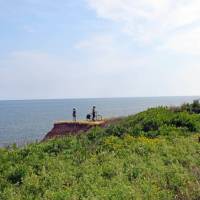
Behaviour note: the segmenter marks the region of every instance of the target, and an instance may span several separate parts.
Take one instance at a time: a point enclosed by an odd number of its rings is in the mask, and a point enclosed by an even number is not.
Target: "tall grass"
[[[52,140],[44,143],[32,144],[22,148],[0,149],[0,200],[30,200],[34,199],[49,200],[62,200],[67,199],[71,200],[86,199],[109,199],[113,200],[134,199],[196,199],[200,199],[200,145],[198,142],[200,127],[200,116],[196,114],[190,114],[187,112],[175,112],[167,108],[161,108],[151,109],[133,116],[128,117],[104,129],[99,128],[95,128],[89,131],[87,135],[72,136],[60,139]]]

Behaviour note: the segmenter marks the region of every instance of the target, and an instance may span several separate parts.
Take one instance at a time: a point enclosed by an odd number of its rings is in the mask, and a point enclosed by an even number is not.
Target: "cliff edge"
[[[75,135],[81,132],[86,132],[90,129],[97,126],[101,127],[105,127],[107,123],[107,121],[105,120],[101,121],[79,121],[75,122],[69,121],[62,121],[54,123],[54,125],[53,129],[49,132],[47,134],[44,139],[45,140],[51,139],[57,137],[73,135]]]

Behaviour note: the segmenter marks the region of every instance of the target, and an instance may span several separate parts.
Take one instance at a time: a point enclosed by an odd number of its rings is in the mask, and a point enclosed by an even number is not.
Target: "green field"
[[[200,115],[193,112],[187,109],[171,109],[161,107],[148,110],[133,116],[127,117],[116,123],[111,125],[105,129],[95,128],[85,134],[52,140],[47,142],[29,145],[23,148],[18,148],[14,147],[0,150],[0,200],[27,200],[31,199],[54,200],[62,200],[66,199],[73,200],[91,199],[108,200],[114,199],[125,200],[133,199],[166,200],[170,199],[191,200],[200,200],[200,144],[198,140],[200,136]]]

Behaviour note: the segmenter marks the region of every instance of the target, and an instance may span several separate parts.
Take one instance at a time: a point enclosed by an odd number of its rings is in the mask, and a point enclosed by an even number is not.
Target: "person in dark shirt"
[[[74,123],[75,121],[76,123],[76,116],[77,118],[76,113],[76,108],[73,108],[73,113],[72,114]]]
[[[96,117],[96,108],[97,107],[93,106],[92,111],[92,121],[95,121]]]

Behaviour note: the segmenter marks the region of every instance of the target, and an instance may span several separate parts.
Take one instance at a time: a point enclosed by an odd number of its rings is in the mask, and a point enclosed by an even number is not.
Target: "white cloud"
[[[158,52],[144,53],[138,53],[133,52],[133,49],[123,48],[118,38],[102,35],[95,35],[87,39],[82,41],[76,45],[77,49],[85,53],[84,55],[90,68],[89,70],[94,76],[99,77],[96,81],[102,83],[102,88],[98,88],[98,92],[107,96],[144,96],[175,95],[198,95],[199,86],[195,83],[199,81],[194,73],[198,74],[199,70],[195,63],[200,61],[198,59],[191,61],[191,62],[184,58],[178,59],[177,60],[172,57],[168,57],[164,54],[158,54]],[[168,48],[176,48],[174,47],[165,47]]]
[[[181,87],[184,88],[185,92],[186,93],[192,95],[199,95],[200,87],[199,75],[200,73],[200,65],[191,64],[190,67],[185,68],[184,70],[180,71],[179,77],[179,81],[183,84],[182,85]],[[178,89],[179,90],[181,90],[180,86]]]
[[[179,52],[184,54],[191,53],[189,54],[199,55],[200,53],[200,27],[185,31],[182,31],[172,35],[168,40],[163,48],[172,50],[173,51]]]
[[[106,49],[106,44],[112,43],[108,38],[104,40],[99,36],[99,40],[95,37],[89,41],[85,41],[86,45],[79,45],[78,51],[84,58],[78,57],[77,61],[73,59],[70,60],[66,55],[60,56],[56,56],[45,53],[25,51],[21,52],[15,52],[8,56],[0,60],[0,82],[1,90],[0,99],[47,98],[85,97],[141,96],[179,95],[197,95],[200,90],[198,82],[200,71],[198,65],[194,65],[195,61],[191,63],[183,63],[179,69],[174,68],[164,60],[159,60],[157,55],[143,56],[132,55],[125,51],[115,47]]]
[[[31,51],[17,51],[10,54],[0,60],[0,80],[1,90],[0,99],[12,99],[35,98],[51,98],[56,97],[61,98],[65,96],[71,89],[73,92],[73,88],[78,86],[72,84],[74,80],[79,78],[79,74],[77,70],[77,66],[69,60],[64,58],[63,56],[56,56],[41,52]],[[72,91],[70,95],[74,95]]]
[[[84,39],[86,40],[81,41],[75,45],[75,48],[80,49],[91,49],[101,51],[99,50],[104,51],[114,51],[114,37],[112,35],[108,35],[98,34],[100,35],[95,35],[90,37],[89,39]]]
[[[130,85],[128,79],[132,80],[132,73],[134,70],[138,71],[144,64],[143,62],[133,57],[131,58],[126,55],[122,55],[117,49],[111,48],[105,49],[107,42],[113,42],[108,39],[97,37],[90,41],[85,41],[85,45],[77,45],[78,49],[77,49],[84,58],[82,59],[78,57],[77,61],[69,58],[68,55],[56,56],[41,52],[25,51],[14,52],[0,60],[0,80],[1,90],[0,99],[47,98],[86,97],[105,97],[134,95],[128,92],[130,92],[133,85]],[[125,77],[128,71],[130,73],[129,78]]]
[[[167,46],[166,41],[176,40],[176,43],[181,47],[177,48],[175,46],[175,50],[179,51],[179,50],[186,47],[182,43],[182,39],[185,38],[189,44],[190,41],[193,45],[197,39],[200,40],[200,36],[192,39],[191,34],[193,34],[193,28],[199,27],[198,23],[200,19],[200,0],[176,0],[178,1],[170,0],[105,0],[87,0],[90,8],[94,9],[99,17],[107,19],[117,23],[121,26],[122,31],[130,35],[140,44],[150,44],[155,46],[158,44],[162,44]],[[188,48],[188,53],[198,52],[199,47],[195,45],[192,50]],[[171,47],[173,46],[169,44]],[[181,30],[183,31],[176,31]]]
[[[80,52],[84,53],[84,56],[88,63],[90,67],[90,71],[94,71],[92,72],[104,75],[102,74],[108,73],[114,75],[118,74],[125,71],[133,70],[137,70],[137,68],[141,67],[148,64],[148,56],[144,57],[142,56],[134,55],[133,52],[130,52],[125,48],[119,44],[119,38],[115,38],[115,36],[113,35],[106,35],[100,34],[98,35],[94,35],[89,38],[82,41],[75,45],[75,46]]]

